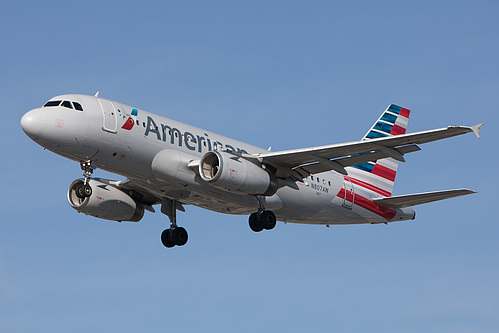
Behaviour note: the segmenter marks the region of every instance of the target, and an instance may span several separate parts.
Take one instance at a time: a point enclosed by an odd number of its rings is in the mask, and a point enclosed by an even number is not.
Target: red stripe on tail
[[[410,110],[403,108],[401,108],[400,115],[401,116],[408,118],[409,118],[410,112]]]
[[[406,129],[397,125],[394,125],[390,133],[392,135],[397,135],[404,134],[406,133]]]
[[[374,167],[372,173],[388,180],[393,182],[395,180],[396,172],[396,171],[380,165],[378,162]]]
[[[349,180],[354,184],[358,185],[364,188],[387,197],[391,196],[391,193],[387,191],[368,183],[351,177],[345,176],[345,179]]]

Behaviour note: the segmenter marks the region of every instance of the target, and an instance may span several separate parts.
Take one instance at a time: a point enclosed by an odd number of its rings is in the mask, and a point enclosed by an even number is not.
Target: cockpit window
[[[55,101],[49,101],[46,103],[45,103],[44,107],[53,107],[62,106],[71,109],[75,109],[79,111],[83,111],[83,108],[81,104],[77,102],[71,101],[64,101],[59,100]]]
[[[83,111],[83,109],[80,103],[77,102],[73,102],[74,107],[76,110]]]
[[[58,100],[60,101],[49,101],[43,106],[46,107],[53,107],[58,106],[60,105],[62,101]]]
[[[63,101],[62,106],[67,107],[65,108],[73,109],[73,107],[70,101]]]

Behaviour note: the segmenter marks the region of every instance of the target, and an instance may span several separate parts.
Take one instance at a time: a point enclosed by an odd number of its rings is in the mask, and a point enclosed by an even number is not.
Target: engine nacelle
[[[92,193],[90,197],[80,198],[77,194],[77,189],[84,184],[83,179],[77,179],[71,183],[67,194],[69,203],[76,210],[81,213],[103,219],[117,221],[127,221],[136,222],[140,221],[144,214],[144,208],[142,204],[137,202],[124,192],[113,186],[94,179],[89,179],[89,184],[92,189]]]
[[[203,156],[199,165],[199,173],[202,179],[215,187],[230,191],[254,195],[260,195],[271,196],[277,192],[277,182],[276,177],[266,170],[259,166],[241,157],[236,156],[226,152],[210,151]]]

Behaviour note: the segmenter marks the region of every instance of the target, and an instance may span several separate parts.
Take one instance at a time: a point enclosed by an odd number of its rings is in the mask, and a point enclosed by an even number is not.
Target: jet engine
[[[275,176],[267,170],[241,157],[226,152],[210,151],[205,154],[202,158],[199,165],[199,174],[203,180],[215,187],[230,191],[254,195],[272,196],[277,190],[277,181]]]
[[[89,184],[92,189],[92,194],[88,197],[83,197],[78,190],[84,183],[82,179],[77,179],[71,183],[67,194],[69,203],[74,209],[81,213],[103,219],[117,221],[127,221],[136,222],[140,221],[144,214],[144,208],[142,204],[137,202],[126,193],[115,187],[95,179],[90,179]]]

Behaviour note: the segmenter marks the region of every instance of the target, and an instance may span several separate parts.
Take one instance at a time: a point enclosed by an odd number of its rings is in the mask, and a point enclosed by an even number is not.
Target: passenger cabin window
[[[60,101],[49,101],[43,106],[46,107],[55,107],[60,105],[62,101],[58,100]]]

